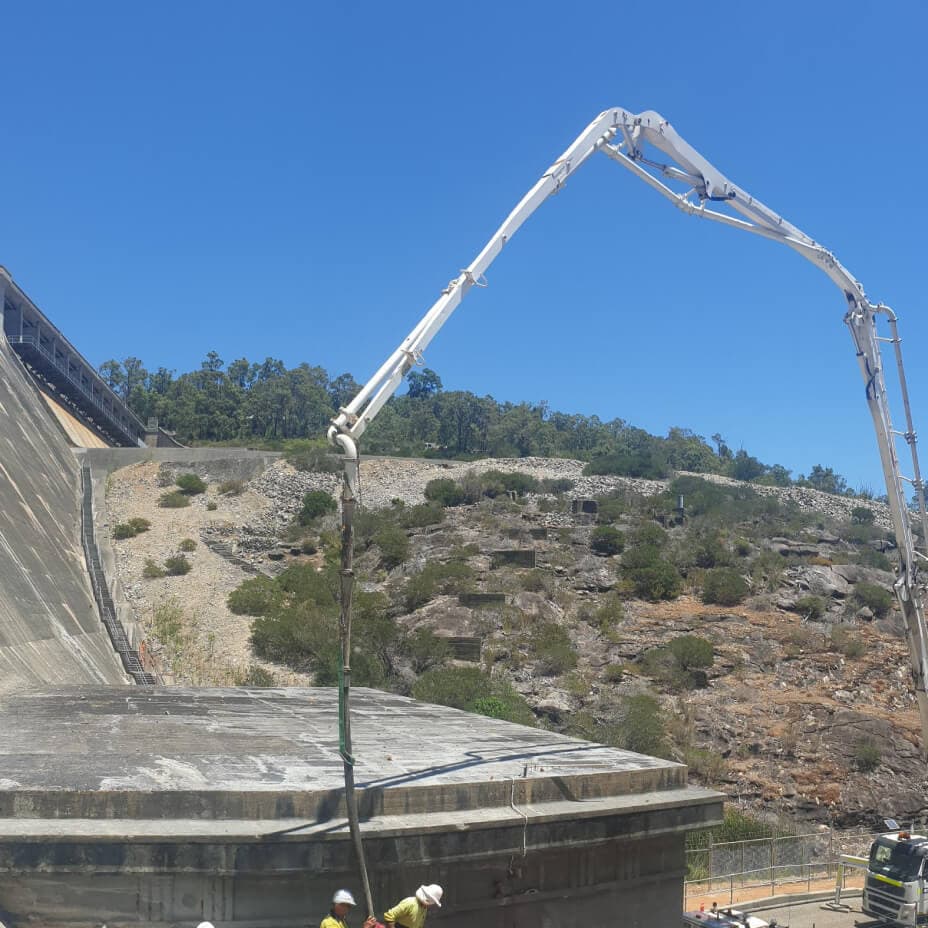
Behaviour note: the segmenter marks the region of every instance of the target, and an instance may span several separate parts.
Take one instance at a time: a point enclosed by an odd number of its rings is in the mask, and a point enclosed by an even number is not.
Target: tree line
[[[803,485],[834,494],[872,496],[868,489],[852,490],[842,476],[829,467],[815,465],[808,474],[794,477],[785,466],[763,463],[743,449],[732,450],[719,433],[708,440],[686,428],[671,427],[666,436],[656,436],[619,418],[604,422],[597,417],[552,411],[546,403],[511,403],[465,391],[445,391],[439,375],[427,368],[409,373],[405,394],[391,398],[364,436],[366,453],[457,458],[542,456],[572,458],[589,462],[588,472],[659,479],[679,470],[726,475],[736,479],[780,486]],[[138,357],[106,361],[98,368],[102,377],[143,421],[153,416],[184,443],[239,442],[273,448],[290,440],[322,437],[332,417],[358,393],[360,386],[349,372],[331,378],[324,368],[303,363],[289,370],[282,361],[270,357],[259,363],[241,357],[227,364],[211,350],[198,369],[180,374],[162,367],[150,372]]]

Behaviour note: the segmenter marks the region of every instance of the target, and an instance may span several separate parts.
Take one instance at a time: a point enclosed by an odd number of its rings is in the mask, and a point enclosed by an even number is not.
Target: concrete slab
[[[0,817],[154,818],[329,818],[338,813],[343,773],[337,734],[337,694],[333,688],[281,689],[215,689],[80,687],[4,695],[0,700],[4,736],[0,745]],[[582,801],[687,787],[685,766],[373,690],[357,689],[352,694],[355,775],[365,815],[403,815],[463,810],[532,802]]]
[[[0,696],[0,917],[16,928],[24,924],[81,928],[106,924],[164,927],[206,919],[243,928],[297,927],[322,918],[334,887],[357,887],[356,861],[344,818],[341,759],[338,754],[336,692],[332,689],[216,689],[77,687]],[[721,795],[688,785],[684,766],[371,690],[353,691],[353,727],[365,849],[378,913],[425,881],[446,887],[441,919],[448,928],[464,928],[476,922],[497,928],[582,928],[608,924],[617,910],[627,925],[673,924],[681,912],[685,830],[720,820]]]

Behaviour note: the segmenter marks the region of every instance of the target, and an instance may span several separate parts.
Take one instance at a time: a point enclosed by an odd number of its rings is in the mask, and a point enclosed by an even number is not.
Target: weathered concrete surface
[[[123,683],[127,681],[94,605],[79,539],[79,472],[71,450],[20,362],[4,340],[0,339],[0,590],[0,693],[38,684],[77,683]]]
[[[303,925],[322,916],[332,890],[344,884],[358,891],[353,855],[342,815],[342,767],[338,752],[334,689],[248,690],[93,688],[38,692],[0,697],[0,771],[0,905],[15,926],[31,911],[47,925],[195,923],[199,918],[243,926]],[[683,832],[721,817],[720,795],[687,786],[684,766],[373,691],[355,691],[353,725],[365,843],[376,899],[383,908],[424,882],[442,883],[448,903],[434,924],[513,926],[611,926],[619,906],[623,925],[672,925],[682,905]],[[57,732],[53,745],[42,735]]]
[[[144,448],[113,448],[80,450],[76,452],[89,461],[95,474],[106,474],[123,467],[142,462],[155,462],[186,467],[201,474],[207,473],[213,480],[234,479],[251,479],[280,457],[280,453],[233,448],[195,448],[148,447]]]

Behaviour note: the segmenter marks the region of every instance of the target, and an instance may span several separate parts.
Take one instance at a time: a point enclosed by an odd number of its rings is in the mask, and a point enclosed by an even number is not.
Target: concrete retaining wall
[[[214,480],[239,479],[251,479],[281,457],[281,453],[232,448],[109,448],[105,449],[76,449],[75,453],[87,456],[96,475],[105,475],[120,468],[138,463],[151,461],[181,467],[192,472],[210,476]]]

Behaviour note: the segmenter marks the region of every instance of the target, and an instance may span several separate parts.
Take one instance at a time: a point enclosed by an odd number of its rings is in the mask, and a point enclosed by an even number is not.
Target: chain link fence
[[[710,844],[703,848],[688,849],[686,853],[687,873],[685,888],[687,907],[704,899],[730,904],[773,895],[833,888],[837,878],[839,858],[843,854],[866,856],[875,834],[867,831],[835,831],[830,829],[812,834],[784,836]],[[863,883],[863,872],[845,871],[842,882],[849,889]]]

